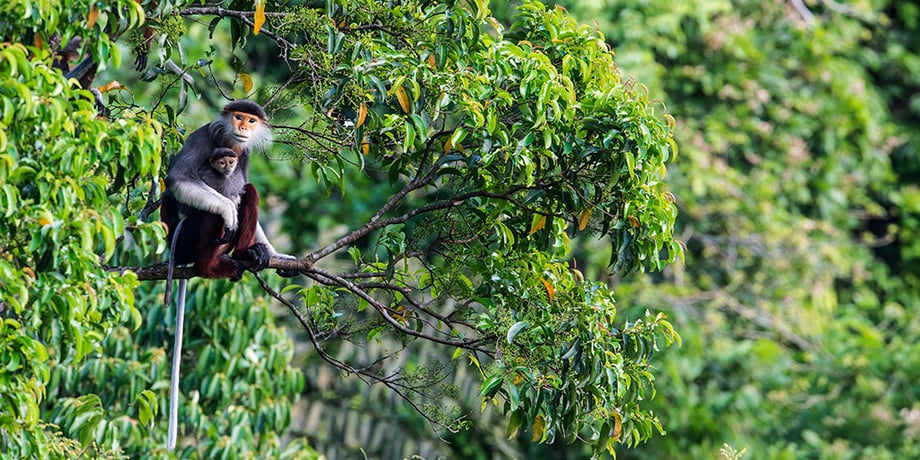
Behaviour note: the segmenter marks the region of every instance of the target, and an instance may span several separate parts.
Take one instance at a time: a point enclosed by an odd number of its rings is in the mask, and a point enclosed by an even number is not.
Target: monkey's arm
[[[190,135],[172,163],[166,177],[166,183],[176,200],[190,207],[221,216],[226,227],[231,230],[235,230],[238,225],[237,203],[221,194],[213,188],[207,185],[201,176],[200,169],[203,165],[207,165],[214,147],[208,133],[208,124]]]
[[[255,244],[262,244],[266,246],[271,257],[292,260],[297,260],[297,258],[293,256],[287,254],[279,253],[268,240],[260,223],[256,227],[255,240]]]
[[[230,199],[225,197],[209,186],[200,181],[175,179],[171,181],[168,176],[167,183],[176,200],[190,207],[221,216],[226,227],[231,230],[237,230],[237,203]]]
[[[275,258],[287,260],[298,260],[297,257],[291,255],[280,253],[274,248],[268,240],[260,223],[256,225],[255,244],[262,244],[266,248],[269,255],[270,256],[266,262],[267,265],[271,258]],[[284,277],[293,277],[299,274],[299,271],[295,270],[278,269],[278,274]]]

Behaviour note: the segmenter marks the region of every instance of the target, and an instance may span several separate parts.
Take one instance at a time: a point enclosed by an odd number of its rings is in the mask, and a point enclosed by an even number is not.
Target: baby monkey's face
[[[230,176],[236,168],[237,164],[237,158],[226,156],[221,158],[216,159],[211,162],[212,166],[216,170],[220,172],[226,176]]]

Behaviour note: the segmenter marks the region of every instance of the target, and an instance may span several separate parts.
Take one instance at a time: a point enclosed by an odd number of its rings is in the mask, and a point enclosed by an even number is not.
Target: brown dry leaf
[[[622,431],[622,422],[620,417],[618,413],[614,413],[614,423],[613,432],[610,437],[614,440],[618,440],[620,438]]]

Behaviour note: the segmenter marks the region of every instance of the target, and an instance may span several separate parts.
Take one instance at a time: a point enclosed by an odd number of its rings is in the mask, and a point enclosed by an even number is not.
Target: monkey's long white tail
[[[179,382],[181,353],[183,338],[183,332],[185,301],[187,280],[182,278],[179,282],[176,315],[176,324],[171,375],[170,399],[168,429],[167,449],[171,452],[175,449],[177,435]],[[176,227],[170,247],[170,256],[168,265],[167,282],[165,293],[165,303],[167,310],[170,301],[173,276],[175,265],[175,254],[176,244],[185,219],[181,219]]]
[[[186,287],[187,279],[180,279],[178,287],[178,295],[176,317],[176,325],[172,365],[168,433],[167,447],[170,452],[174,450],[176,444],[177,430],[178,406],[179,386],[180,366],[182,345]]]

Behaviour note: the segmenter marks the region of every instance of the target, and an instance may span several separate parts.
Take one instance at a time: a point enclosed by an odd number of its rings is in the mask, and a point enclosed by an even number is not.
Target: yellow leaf
[[[404,324],[408,322],[405,306],[399,305],[391,316],[398,321]]]
[[[98,18],[99,12],[98,8],[96,6],[92,6],[87,19],[87,28],[93,28]]]
[[[554,289],[552,285],[544,278],[540,278],[545,287],[547,291],[548,295],[550,301],[553,301],[554,297]]]
[[[355,126],[357,128],[361,127],[364,123],[367,115],[367,107],[363,102],[359,107],[357,120]]]
[[[446,153],[452,149],[452,142],[450,138],[448,138],[444,145],[443,150],[444,153]]]
[[[29,267],[23,267],[22,270],[23,274],[25,274],[28,278],[32,279],[36,279],[36,275],[33,269]]]
[[[126,87],[115,80],[114,80],[98,88],[100,92],[104,93],[115,90],[126,89]]]
[[[400,84],[400,86],[396,88],[396,95],[400,106],[405,113],[409,113],[410,109],[409,100],[408,96],[404,88]]]
[[[45,216],[43,216],[38,219],[38,223],[42,226],[46,226],[52,224],[53,222],[54,221]]]
[[[580,231],[585,229],[589,221],[591,214],[591,208],[586,208],[581,214],[579,218],[578,225],[578,230]]]
[[[545,215],[543,215],[539,217],[539,218],[532,226],[528,234],[528,236],[533,234],[545,227],[547,219]]]
[[[430,54],[428,58],[428,63],[429,65],[433,70],[436,66],[436,60],[434,54]]]
[[[640,224],[639,223],[638,219],[633,216],[628,216],[627,218],[632,228],[638,228]]]
[[[254,35],[258,35],[262,27],[265,22],[265,0],[255,0],[255,10],[253,31]]]
[[[252,90],[253,84],[252,78],[247,74],[240,72],[239,77],[243,84],[244,93],[248,93]]]
[[[362,153],[366,155],[369,151],[370,143],[367,141],[365,137],[363,140],[362,138],[361,149]]]
[[[538,442],[542,440],[544,435],[545,429],[545,421],[542,415],[537,415],[534,420],[533,427],[533,431],[532,442]]]
[[[613,417],[614,415],[614,424],[613,431],[611,435],[611,440],[617,440],[620,438],[622,430],[622,422],[620,417],[618,413],[614,412]]]
[[[43,41],[42,37],[38,34],[35,34],[33,39],[34,43],[34,46],[39,49],[43,49]]]

